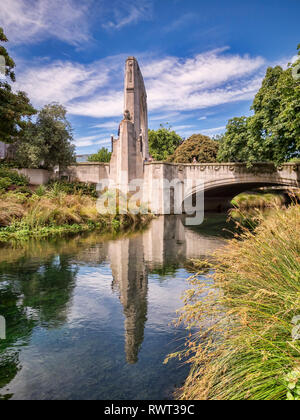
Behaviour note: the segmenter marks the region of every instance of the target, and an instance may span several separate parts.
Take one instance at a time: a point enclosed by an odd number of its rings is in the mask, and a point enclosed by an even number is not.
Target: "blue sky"
[[[300,0],[226,0],[25,0],[8,0],[0,2],[0,24],[10,40],[8,47],[17,64],[17,89],[26,91],[37,108],[54,101],[62,103],[68,109],[68,117],[73,126],[77,153],[91,153],[103,146],[110,147],[110,134],[116,134],[123,110],[123,79],[125,58],[134,55],[138,60],[143,73],[148,94],[149,120],[150,128],[156,129],[160,123],[170,123],[175,130],[185,138],[194,133],[213,135],[223,132],[229,118],[250,113],[249,108],[267,67],[279,64],[284,66],[296,56],[296,48],[300,41],[299,21],[300,13]]]

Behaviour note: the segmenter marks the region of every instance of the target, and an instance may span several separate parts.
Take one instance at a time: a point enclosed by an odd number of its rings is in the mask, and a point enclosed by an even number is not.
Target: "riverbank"
[[[123,214],[99,214],[96,207],[96,190],[87,185],[80,184],[76,185],[64,183],[55,183],[48,186],[33,189],[26,185],[26,179],[22,176],[13,175],[11,171],[6,171],[7,176],[2,179],[0,193],[0,244],[18,241],[25,241],[32,238],[41,239],[57,236],[63,236],[72,235],[84,232],[96,231],[100,233],[116,232],[130,228],[134,229],[144,227],[153,217],[149,214],[140,214],[134,215],[129,213]]]
[[[195,328],[200,332],[190,335],[184,351],[170,355],[186,359],[191,366],[191,371],[184,385],[179,391],[179,399],[241,399],[262,400],[298,399],[300,395],[300,344],[297,323],[300,311],[300,205],[294,204],[286,209],[277,208],[265,217],[261,214],[261,222],[254,232],[245,229],[215,254],[216,263],[211,283],[205,282],[200,273],[191,280],[192,288],[185,296],[185,305],[179,317],[179,323],[184,323],[189,330]]]

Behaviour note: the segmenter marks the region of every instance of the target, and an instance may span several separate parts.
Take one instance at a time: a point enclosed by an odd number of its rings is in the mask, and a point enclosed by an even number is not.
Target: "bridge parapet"
[[[249,169],[245,163],[197,163],[199,164],[181,163],[155,162],[147,162],[145,165],[146,171],[159,174],[160,176],[164,173],[165,176],[177,174],[179,178],[185,177],[198,178],[214,178],[219,179],[224,176],[228,176],[233,177],[242,175],[262,177],[268,175],[274,178],[288,178],[299,182],[300,164],[290,163],[286,163],[278,167],[271,163],[256,163]]]
[[[205,198],[205,204],[207,209],[214,209],[219,208],[224,202],[225,208],[233,197],[241,192],[255,188],[266,186],[283,186],[300,188],[300,164],[287,163],[277,168],[272,164],[266,163],[257,163],[251,168],[247,168],[247,164],[237,163],[179,164],[160,162],[150,162],[145,164],[144,173],[144,188],[150,204],[153,196],[159,201],[159,214],[165,214],[164,199],[166,195],[166,188],[164,184],[165,179],[170,182],[177,180],[180,184],[186,180],[203,181],[200,187],[196,187],[190,191],[193,195],[202,192],[196,188],[204,188]],[[155,191],[152,189],[155,185]]]

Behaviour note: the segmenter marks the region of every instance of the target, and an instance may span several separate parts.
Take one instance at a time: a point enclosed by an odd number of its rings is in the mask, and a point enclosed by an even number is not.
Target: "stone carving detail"
[[[129,62],[128,64],[129,70],[129,83],[132,83],[133,81],[133,62]]]
[[[131,117],[130,112],[129,110],[125,110],[124,113],[124,120],[126,120],[131,121]]]

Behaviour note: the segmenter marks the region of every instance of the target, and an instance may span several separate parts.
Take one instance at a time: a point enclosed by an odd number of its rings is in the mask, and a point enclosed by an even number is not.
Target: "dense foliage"
[[[286,209],[275,208],[266,216],[260,212],[260,223],[254,233],[245,229],[242,234],[231,241],[217,252],[211,282],[204,281],[199,268],[199,275],[190,281],[194,287],[187,291],[185,303],[180,319],[190,329],[196,327],[199,332],[195,334],[190,334],[184,350],[170,357],[187,358],[192,365],[190,373],[181,391],[181,399],[258,400],[300,399],[300,340],[295,338],[299,331],[300,263],[299,255],[300,245],[300,206],[295,204]],[[203,262],[203,268],[209,266],[209,262]]]
[[[222,140],[218,156],[218,161],[233,162],[247,162],[249,166],[258,161],[271,161],[277,164],[287,161],[294,157],[299,156],[300,150],[300,78],[296,74],[300,64],[300,56],[297,61],[287,69],[283,70],[279,65],[273,68],[268,68],[260,89],[255,97],[252,107],[254,115],[247,117],[243,116],[229,120],[226,132]],[[300,44],[299,46],[299,56],[300,54]]]
[[[42,168],[51,169],[58,164],[62,169],[75,162],[75,146],[71,143],[73,139],[72,129],[66,117],[66,110],[62,105],[55,104],[46,105],[38,114],[36,123],[29,123],[24,131],[22,138],[15,145],[15,158],[20,166],[30,168]]]
[[[9,180],[11,185],[20,186],[25,186],[29,185],[29,181],[27,177],[23,175],[18,173],[17,171],[1,166],[0,167],[0,181],[3,179],[7,179]]]
[[[155,161],[165,161],[168,157],[174,153],[178,146],[182,143],[183,139],[174,131],[169,126],[165,127],[162,124],[158,130],[149,130],[149,150],[150,154]]]
[[[5,60],[5,69],[6,79],[0,79],[0,141],[11,143],[15,141],[16,137],[22,136],[22,132],[27,123],[25,118],[31,116],[37,112],[35,110],[31,105],[27,95],[23,92],[14,93],[10,85],[7,80],[10,79],[11,82],[15,82],[15,74],[14,72],[15,64],[13,60],[9,55],[5,47],[0,44],[0,56],[3,56]],[[2,28],[0,28],[0,43],[4,43],[8,41],[4,33]]]
[[[168,161],[176,163],[192,163],[194,158],[196,159],[198,163],[211,163],[216,162],[217,158],[219,143],[213,140],[206,136],[199,134],[193,134],[190,138],[186,140],[178,147],[173,155],[169,157]]]
[[[102,147],[96,154],[92,154],[92,155],[88,157],[88,161],[91,162],[102,162],[106,163],[110,162],[111,156],[112,153],[107,150],[109,149]]]
[[[55,181],[51,181],[48,185],[46,190],[52,189],[52,191],[65,192],[63,193],[72,194],[76,194],[87,195],[96,198],[98,197],[97,189],[96,188],[96,184],[81,182],[73,182],[62,180],[57,180]]]

